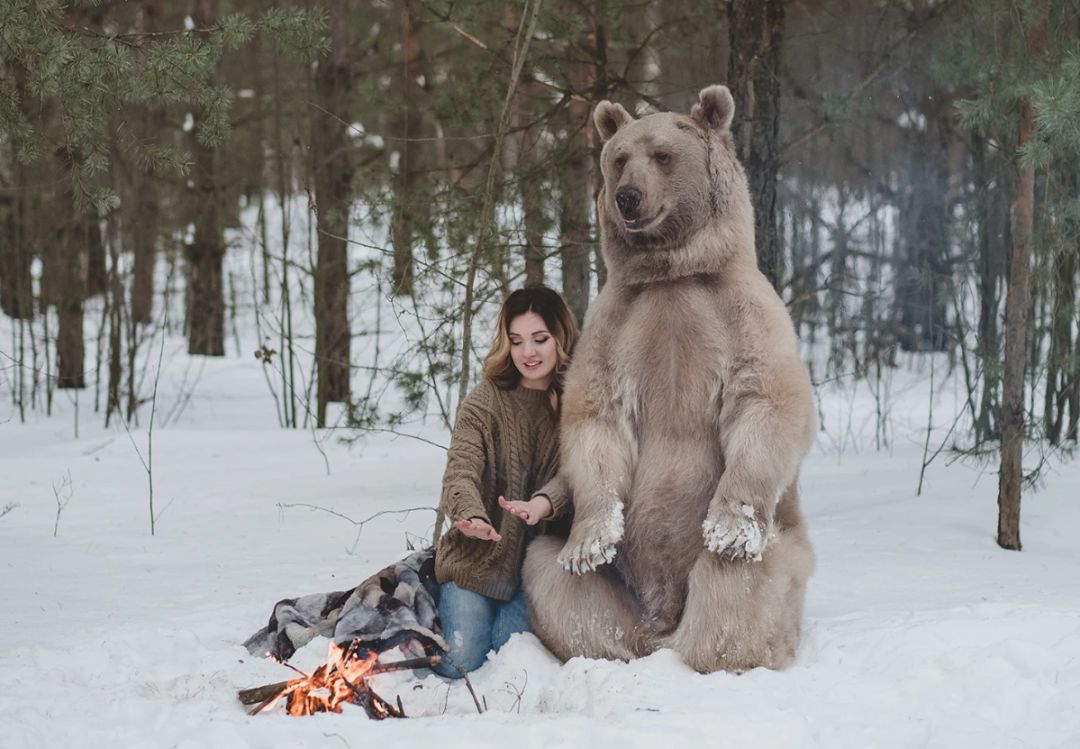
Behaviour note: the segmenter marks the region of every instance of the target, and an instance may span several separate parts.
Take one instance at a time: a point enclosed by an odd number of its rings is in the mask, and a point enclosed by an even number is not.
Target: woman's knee
[[[439,611],[443,629],[443,635],[450,647],[441,664],[432,670],[446,678],[458,678],[482,665],[492,645],[491,633],[495,615],[493,603],[484,596],[464,589],[451,582],[440,585]]]

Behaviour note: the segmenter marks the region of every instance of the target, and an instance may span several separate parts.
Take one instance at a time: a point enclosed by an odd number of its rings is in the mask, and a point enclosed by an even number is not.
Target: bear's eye
[[[656,152],[653,157],[656,162],[660,165],[667,165],[671,160],[671,155],[665,152]]]
[[[622,169],[625,167],[627,160],[626,154],[621,154],[616,157],[614,163],[617,169]]]

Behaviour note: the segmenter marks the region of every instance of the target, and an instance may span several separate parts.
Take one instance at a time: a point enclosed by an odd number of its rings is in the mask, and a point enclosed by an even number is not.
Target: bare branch
[[[362,520],[358,521],[344,514],[333,509],[307,503],[277,503],[278,509],[303,508],[323,512],[345,520],[357,528],[357,534],[352,547],[347,550],[349,554],[355,553],[364,525],[369,522],[382,516],[400,514],[405,516],[403,520],[407,518],[412,512],[425,511],[437,512],[436,508],[428,506],[413,507],[404,509],[380,511]]]

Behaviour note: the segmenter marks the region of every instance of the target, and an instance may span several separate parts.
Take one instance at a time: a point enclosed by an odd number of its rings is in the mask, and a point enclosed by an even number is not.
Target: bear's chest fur
[[[704,282],[684,281],[677,283],[651,284],[628,295],[613,316],[613,332],[607,358],[620,392],[618,398],[639,435],[643,437],[651,433],[672,438],[688,432],[696,433],[716,423],[723,386],[723,374],[730,356],[730,334],[723,321],[716,289]]]

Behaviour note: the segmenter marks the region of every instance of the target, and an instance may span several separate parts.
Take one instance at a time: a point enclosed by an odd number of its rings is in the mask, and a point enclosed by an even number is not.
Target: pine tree
[[[1004,548],[1019,550],[1021,493],[1024,481],[1023,456],[1025,433],[1043,434],[1032,429],[1026,409],[1025,386],[1036,373],[1028,364],[1029,350],[1032,262],[1050,255],[1046,250],[1049,223],[1040,219],[1053,214],[1043,205],[1036,206],[1036,181],[1052,186],[1064,174],[1067,185],[1080,147],[1080,135],[1074,127],[1080,108],[1076,85],[1080,68],[1080,45],[1077,41],[1077,16],[1080,6],[1075,0],[1033,0],[1022,3],[981,3],[971,6],[972,18],[988,22],[993,32],[982,40],[987,46],[968,49],[969,70],[975,94],[958,105],[963,124],[981,134],[1012,146],[1015,173],[1012,218],[1012,248],[1009,256],[1001,421],[998,543]],[[1055,268],[1059,274],[1074,274],[1066,283],[1075,283],[1076,266],[1064,261]],[[1071,315],[1067,298],[1055,307],[1054,315]],[[1063,340],[1052,332],[1051,347]],[[1053,194],[1043,189],[1042,196]]]
[[[116,194],[97,179],[110,165],[109,148],[114,139],[123,141],[139,163],[154,170],[184,174],[190,161],[181,151],[137,138],[128,123],[113,124],[109,114],[121,103],[184,102],[204,108],[207,113],[199,140],[210,145],[220,142],[228,127],[229,96],[226,90],[212,84],[210,73],[224,49],[250,39],[254,25],[241,15],[224,18],[212,28],[166,34],[149,43],[139,32],[113,33],[89,24],[80,10],[92,6],[89,2],[70,3],[59,0],[8,0],[0,10],[0,57],[6,69],[17,65],[25,71],[26,82],[21,91],[7,75],[0,79],[0,132],[15,144],[18,157],[25,162],[60,151],[69,154],[68,178],[77,204],[103,211],[116,207]]]

